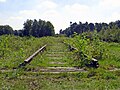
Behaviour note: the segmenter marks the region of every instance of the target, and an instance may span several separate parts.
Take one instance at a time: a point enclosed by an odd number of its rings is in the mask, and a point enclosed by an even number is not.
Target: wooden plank
[[[43,51],[45,49],[46,45],[45,45],[39,49],[29,57],[25,60],[23,61],[27,63],[31,61],[38,53]]]
[[[44,51],[47,45],[45,45],[43,46],[34,53],[29,57],[28,58],[24,60],[25,61],[18,66],[19,67],[25,66],[28,62],[29,64],[35,56],[40,52],[43,52],[43,49]]]

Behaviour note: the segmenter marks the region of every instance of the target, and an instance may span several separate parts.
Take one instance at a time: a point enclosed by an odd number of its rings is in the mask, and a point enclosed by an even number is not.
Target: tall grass
[[[77,36],[71,39],[62,37],[45,37],[41,38],[27,37],[20,37],[5,35],[7,36],[0,36],[0,69],[1,69],[5,70],[2,72],[2,70],[0,72],[0,89],[5,90],[33,90],[54,90],[52,89],[61,90],[119,90],[120,88],[120,72],[119,70],[115,71],[109,71],[108,69],[120,68],[120,44],[118,43],[108,43],[94,40],[90,40],[85,37]],[[96,58],[96,56],[99,60],[100,67],[97,69],[91,68],[86,72],[65,73],[53,74],[50,73],[32,72],[25,71],[26,68],[21,68],[16,70],[12,70],[10,71],[5,69],[11,69],[14,67],[16,67],[39,48],[40,47],[45,44],[48,44],[52,46],[52,45],[58,41],[59,39],[59,42],[63,41],[63,40],[72,45],[79,50],[72,53],[78,53],[77,55],[79,55],[79,51],[82,50],[83,54],[87,55],[90,58],[86,58],[89,59],[93,57]],[[44,55],[40,58],[41,57],[36,57],[36,59],[40,59],[40,60],[33,62],[32,63],[35,69],[38,66],[42,65],[38,63],[40,62],[43,66],[47,66],[47,64],[42,61],[41,58],[44,59],[42,60],[46,59],[45,55],[43,54]],[[65,59],[67,63],[72,61],[72,60]],[[81,62],[78,63],[75,59],[76,64],[81,64]],[[31,67],[32,69],[32,65],[27,66],[30,68]],[[46,49],[50,50],[50,46]],[[75,60],[74,56],[72,59]],[[102,57],[99,56],[102,54]],[[78,58],[77,56],[78,60],[80,57]],[[64,57],[63,60],[64,62]],[[37,65],[36,67],[34,66]]]
[[[12,68],[17,66],[22,62],[28,57],[32,54],[38,49],[49,42],[50,44],[50,40],[52,42],[50,39],[50,37],[39,38],[31,37],[19,37],[8,35],[4,35],[6,36],[0,36],[0,68]]]
[[[105,46],[106,46],[104,42],[100,41],[96,34],[95,33],[94,37],[90,38],[86,38],[88,37],[84,34],[80,35],[74,35],[74,37],[68,40],[65,41],[75,48],[77,49],[73,51],[75,52],[73,52],[76,60],[73,62],[75,62],[77,66],[83,67],[90,62],[91,62],[92,58],[94,58],[98,60],[102,59],[106,52],[106,50]]]

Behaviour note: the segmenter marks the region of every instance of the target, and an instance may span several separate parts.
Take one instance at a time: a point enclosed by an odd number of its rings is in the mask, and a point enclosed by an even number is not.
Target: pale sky
[[[44,20],[49,21],[54,25],[56,33],[58,33],[60,29],[64,29],[68,27],[70,25],[70,21],[74,22],[78,22],[80,21],[84,23],[86,21],[90,23],[91,21],[92,23],[99,22],[105,22],[107,23],[113,21],[120,20],[120,0],[0,0],[0,25],[5,25],[7,24],[13,27],[14,31],[16,29],[22,29],[23,27],[23,23],[28,19],[40,19]]]

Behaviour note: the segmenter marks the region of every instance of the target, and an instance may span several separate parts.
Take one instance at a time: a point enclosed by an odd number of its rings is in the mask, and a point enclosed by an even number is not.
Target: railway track
[[[23,61],[18,67],[18,68],[14,68],[13,70],[9,70],[1,69],[0,71],[3,72],[10,72],[19,68],[23,67],[25,67],[25,71],[30,72],[34,72],[49,73],[54,73],[69,72],[87,72],[87,71],[83,69],[85,68],[79,68],[79,69],[75,67],[72,66],[71,63],[72,62],[74,58],[73,59],[72,54],[69,48],[70,48],[67,44],[62,42],[58,40],[55,40],[57,41],[53,41],[57,43],[53,43],[45,45],[40,48],[34,53]],[[111,71],[116,71],[120,69],[118,69],[114,68],[116,69],[108,70]]]
[[[84,69],[80,69],[73,67],[72,67],[70,63],[72,62],[73,58],[72,59],[72,54],[69,49],[67,45],[64,43],[60,41],[54,41],[57,43],[49,44],[43,46],[34,53],[31,56],[24,60],[24,62],[19,65],[19,68],[27,65],[28,66],[26,70],[26,71],[39,72],[48,73],[46,72],[50,73],[54,73],[69,72],[82,72],[86,71]],[[41,65],[40,63],[42,61],[42,63],[45,63],[45,66]],[[36,63],[34,62],[37,62],[39,63],[39,65],[35,65]],[[38,54],[41,53],[43,54]],[[39,62],[37,61],[41,61]]]

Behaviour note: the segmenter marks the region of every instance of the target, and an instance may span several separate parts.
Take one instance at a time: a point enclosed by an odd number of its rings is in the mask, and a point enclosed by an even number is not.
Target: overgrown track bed
[[[62,42],[63,39],[57,38],[52,38],[51,37],[52,41],[46,40],[47,41],[46,45],[41,46],[41,43],[40,45],[41,48],[36,51],[34,50],[31,52],[35,52],[31,55],[27,56],[29,58],[25,58],[24,56],[24,62],[23,60],[17,61],[21,63],[19,63],[15,65],[10,68],[5,68],[7,67],[0,68],[0,71],[3,72],[7,72],[16,71],[16,69],[18,69],[22,67],[25,68],[25,71],[46,72],[73,72],[83,71],[83,69],[80,69],[73,67],[72,63],[74,59],[73,60],[72,54],[73,53],[69,51],[68,46],[63,43]],[[45,38],[43,38],[42,43],[44,39]],[[37,45],[38,47],[36,47],[36,48],[40,47]],[[10,62],[13,63],[15,62]]]
[[[19,39],[15,37],[16,38],[12,37],[10,37],[18,40],[19,40],[20,43],[18,44],[19,48],[16,46],[11,46],[11,42],[10,44],[9,42],[10,45],[5,45],[8,46],[11,48],[11,47],[15,47],[15,49],[20,48],[20,49],[19,53],[18,51],[14,53],[13,51],[13,54],[15,56],[17,56],[16,59],[11,59],[12,57],[10,55],[13,55],[11,54],[9,54],[9,57],[10,57],[7,61],[7,58],[5,58],[4,63],[1,59],[2,64],[0,63],[1,65],[0,71],[5,72],[3,71],[7,72],[12,71],[12,68],[17,67],[21,62],[22,64],[19,66],[23,65],[23,66],[27,64],[25,63],[28,63],[30,64],[24,67],[27,68],[28,71],[35,71],[44,72],[43,70],[45,70],[45,72],[49,72],[52,71],[50,72],[55,72],[59,71],[62,72],[62,71],[66,72],[81,71],[80,69],[79,71],[77,67],[76,69],[72,63],[74,60],[72,53],[69,49],[69,45],[68,44],[63,42],[64,39],[62,38],[54,38],[52,37],[39,39],[31,38],[30,39],[22,38]],[[38,47],[42,47],[44,51],[44,48],[45,46],[46,48],[45,52],[41,53],[43,54],[38,54],[39,50],[42,51],[41,48],[37,51],[35,52],[38,48]],[[115,67],[108,69],[108,70],[113,71],[115,71],[113,70],[118,71],[119,69],[120,68],[116,69],[118,67],[113,68]],[[31,41],[32,41],[36,44],[37,42],[37,45],[36,45],[32,44]],[[37,53],[37,56],[36,55],[36,54],[34,54],[30,56],[33,52]],[[69,70],[65,68],[74,68],[71,70]],[[19,46],[26,46],[23,49]],[[26,56],[27,58],[29,54],[30,57],[28,58],[26,60]],[[55,68],[51,70],[49,67]],[[3,37],[5,38],[10,39],[9,37]],[[43,44],[47,43],[47,48],[46,45]],[[104,67],[101,65],[100,65],[100,67]],[[15,43],[17,42],[13,42],[13,44]],[[3,68],[2,66],[3,64],[4,66]],[[20,45],[21,43],[23,44],[21,45]],[[28,46],[26,45],[29,45],[29,48]],[[28,49],[28,50],[29,51],[25,50]],[[32,61],[32,62],[29,61],[33,60]],[[59,69],[57,68],[58,66],[59,68]],[[24,43],[22,42],[23,41],[24,41]],[[43,47],[41,46],[44,45]],[[31,46],[31,49],[29,49],[30,48]],[[24,60],[25,58],[25,61],[22,60]],[[20,40],[21,40],[22,40],[21,42]],[[32,46],[34,45],[34,47]],[[27,47],[28,47],[28,48],[25,48]],[[36,47],[37,49],[35,49]],[[35,55],[36,57],[34,57]],[[24,63],[22,63],[23,61]],[[101,62],[99,63],[101,64]],[[9,67],[10,65],[10,69]],[[83,68],[82,70],[84,70]]]
[[[68,46],[63,43],[62,42],[58,40],[59,41],[55,40],[57,41],[53,41],[56,43],[48,44],[47,43],[46,51],[44,51],[42,55],[40,54],[37,55],[27,67],[28,69],[28,71],[32,71],[35,72],[33,71],[45,72],[54,73],[59,72],[57,73],[62,72],[76,72],[80,71],[81,72],[86,71],[83,69],[79,69],[72,66],[73,59],[72,56],[72,52],[70,52]]]
[[[87,70],[74,68],[74,65],[71,63],[75,60],[73,53],[68,50],[68,46],[62,43],[62,41],[67,39],[69,38],[55,37],[35,38],[30,38],[12,37],[8,37],[8,38],[4,40],[0,43],[1,45],[1,51],[0,55],[5,55],[2,57],[0,57],[0,89],[3,90],[54,90],[52,89],[61,90],[120,90],[120,70],[114,68],[119,68],[120,46],[119,44],[109,44],[109,49],[111,52],[111,57],[112,58],[108,57],[104,60],[100,60],[99,63],[100,63],[100,67],[96,69],[92,68],[87,69]],[[17,67],[20,63],[24,62],[24,60],[35,52],[38,48],[39,47],[41,47],[46,44],[47,44],[46,50],[41,54],[39,54],[35,57],[33,58],[31,62],[24,67],[15,69],[13,69],[13,67]],[[6,50],[6,51],[3,50],[7,49]]]

